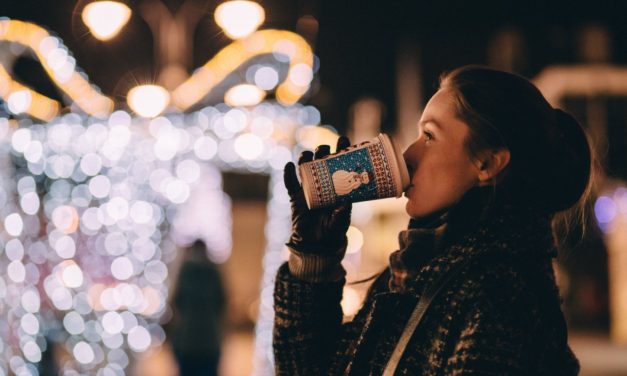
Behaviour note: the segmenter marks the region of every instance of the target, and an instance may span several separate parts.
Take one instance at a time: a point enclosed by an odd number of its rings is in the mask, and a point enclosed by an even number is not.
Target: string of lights
[[[66,94],[72,113],[60,116],[62,104],[14,80],[9,67],[0,66],[0,95],[8,112],[18,118],[0,117],[0,161],[3,165],[0,188],[0,246],[0,332],[0,374],[38,375],[46,352],[61,353],[63,375],[123,375],[136,356],[161,345],[166,337],[158,321],[167,308],[170,263],[174,260],[177,248],[201,237],[211,250],[210,259],[223,263],[231,252],[231,200],[222,190],[221,171],[235,171],[270,175],[270,184],[260,305],[256,331],[254,368],[256,374],[272,373],[271,337],[273,316],[272,293],[274,274],[288,254],[284,245],[289,229],[289,201],[282,182],[282,167],[302,150],[321,144],[334,144],[338,136],[331,127],[321,127],[318,109],[296,103],[308,91],[317,67],[315,57],[306,41],[295,33],[279,30],[254,31],[262,21],[249,30],[230,29],[235,40],[170,93],[158,85],[135,86],[128,94],[128,105],[139,118],[124,110],[114,111],[114,103],[100,92],[76,66],[76,61],[61,40],[35,24],[3,18],[0,22],[0,41],[27,47],[41,63],[54,84]],[[224,92],[224,103],[192,112],[213,88],[246,63],[245,81]],[[93,34],[108,39],[129,19],[126,12],[115,29],[88,21]],[[275,62],[252,63],[257,57],[273,56]],[[273,91],[277,102],[263,101],[268,91]],[[229,24],[228,17],[220,18],[217,8],[215,20]],[[280,65],[289,65],[282,78]],[[23,115],[46,122],[34,123]]]

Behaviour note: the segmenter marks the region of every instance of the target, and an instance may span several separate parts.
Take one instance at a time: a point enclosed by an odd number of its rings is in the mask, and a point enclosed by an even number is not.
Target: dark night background
[[[311,91],[302,101],[320,109],[322,124],[333,126],[343,134],[350,124],[350,108],[361,98],[374,98],[383,105],[381,128],[389,133],[401,123],[398,107],[399,60],[406,54],[414,54],[418,60],[416,68],[420,86],[419,110],[435,91],[439,75],[445,71],[466,64],[491,64],[491,44],[498,33],[511,30],[523,39],[513,71],[529,78],[535,77],[548,66],[598,63],[627,67],[627,1],[550,0],[546,1],[390,0],[386,1],[364,0],[356,1],[334,0],[259,0],[266,13],[261,29],[284,29],[299,32],[298,21],[303,16],[313,16],[318,22],[318,32],[308,38],[320,63]],[[81,19],[81,10],[92,0],[0,0],[0,17],[31,21],[47,28],[61,38],[76,59],[77,64],[106,95],[114,98],[123,108],[128,89],[140,82],[155,81],[160,67],[156,66],[152,31],[136,10],[139,4],[151,0],[117,0],[127,3],[133,11],[131,19],[113,40],[102,42],[92,37]],[[564,298],[568,323],[577,329],[605,331],[609,328],[607,253],[599,230],[590,213],[587,235],[560,261],[570,277],[570,293]],[[606,145],[598,151],[606,175],[627,180],[627,95],[588,97],[580,96],[564,97],[561,104],[587,127],[591,112],[602,110]],[[203,15],[193,34],[193,62],[190,71],[203,65],[231,41],[214,21],[213,12],[223,0],[186,0],[195,2]],[[19,80],[48,96],[61,100],[60,92],[47,77],[38,62],[23,55],[18,59],[14,72]],[[247,184],[242,184],[242,176],[224,174],[224,188],[236,200],[254,193],[265,201],[268,186],[267,177],[249,175]],[[607,54],[600,60],[591,60],[582,50],[582,30],[595,26],[602,29],[607,37]],[[184,0],[161,0],[175,14]],[[245,192],[238,198],[235,186]]]
[[[508,28],[518,30],[525,38],[525,59],[517,72],[531,78],[547,65],[578,62],[576,33],[583,25],[600,24],[607,28],[612,38],[611,62],[624,63],[627,57],[627,1],[501,1],[493,0],[473,2],[457,0],[425,1],[352,1],[266,0],[260,2],[266,10],[266,20],[262,28],[277,28],[295,30],[298,17],[312,14],[319,22],[319,30],[314,45],[314,51],[320,59],[319,86],[308,101],[321,109],[323,123],[333,125],[341,131],[345,128],[347,107],[361,96],[371,96],[383,101],[386,110],[382,129],[388,129],[395,124],[395,62],[400,46],[412,45],[419,50],[425,98],[432,94],[440,72],[457,66],[472,63],[487,64],[487,42],[496,31]],[[148,25],[135,12],[121,33],[109,42],[100,42],[90,35],[80,19],[80,11],[88,1],[82,0],[4,0],[0,6],[0,15],[16,19],[28,20],[47,27],[59,35],[76,58],[78,66],[107,94],[123,101],[129,82],[155,78],[152,37]],[[198,5],[206,13],[194,33],[194,67],[201,66],[230,41],[214,22],[212,12],[221,1],[200,0]],[[59,98],[57,91],[43,74],[35,61],[23,58],[18,63],[16,71],[22,80],[38,88],[44,93]],[[183,1],[165,0],[174,13]],[[130,1],[131,9],[140,1]]]
[[[323,124],[331,124],[343,133],[348,123],[348,108],[360,98],[373,97],[383,103],[382,129],[389,132],[399,121],[396,111],[397,59],[408,48],[417,51],[420,61],[419,70],[423,103],[435,92],[438,76],[444,71],[465,64],[489,64],[489,41],[500,30],[516,30],[524,39],[524,50],[515,71],[531,79],[545,67],[555,64],[572,64],[585,62],[578,47],[581,28],[599,24],[609,35],[610,54],[604,62],[619,65],[627,63],[627,1],[473,1],[451,0],[429,1],[356,1],[260,0],[266,11],[266,19],[261,29],[277,28],[297,31],[297,20],[304,15],[314,16],[319,21],[319,29],[312,41],[315,54],[319,57],[320,65],[314,88],[305,102],[317,106],[321,112]],[[80,13],[88,0],[3,0],[0,5],[0,16],[31,21],[49,28],[61,38],[77,60],[77,64],[104,93],[122,102],[129,87],[139,81],[154,80],[158,69],[155,65],[151,30],[135,11],[129,22],[117,37],[107,42],[101,42],[92,37],[82,23]],[[587,278],[599,281],[588,294],[577,302],[589,313],[578,320],[588,326],[606,325],[608,303],[603,301],[606,288],[606,261],[598,250],[598,234],[591,247],[584,245],[578,255],[570,260],[570,268],[577,273],[584,273],[583,284]],[[195,30],[193,68],[201,66],[231,41],[220,30],[213,20],[213,11],[221,1],[198,0],[199,8],[206,13]],[[625,147],[627,114],[624,97],[607,101],[610,139],[608,167],[612,175],[627,178],[627,162]],[[59,93],[49,81],[36,61],[23,57],[17,63],[15,71],[19,79],[47,95],[60,99]],[[585,119],[585,104],[572,97],[569,103],[577,117]],[[183,1],[162,0],[174,13]],[[126,1],[134,10],[140,1]]]

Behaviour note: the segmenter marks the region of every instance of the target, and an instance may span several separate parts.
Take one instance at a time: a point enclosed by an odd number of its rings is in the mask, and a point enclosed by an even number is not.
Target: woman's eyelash
[[[431,132],[427,131],[424,131],[423,129],[423,134],[424,134],[427,140],[428,141],[433,140],[433,134]]]

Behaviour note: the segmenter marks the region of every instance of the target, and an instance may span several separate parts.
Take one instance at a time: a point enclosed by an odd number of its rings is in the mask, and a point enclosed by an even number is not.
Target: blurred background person
[[[221,275],[216,265],[209,260],[205,243],[197,239],[192,245],[182,250],[184,252],[182,265],[175,285],[172,297],[172,305],[173,315],[171,320],[166,326],[167,333],[181,376],[216,376],[220,359],[220,350],[224,332],[224,317],[226,301]]]

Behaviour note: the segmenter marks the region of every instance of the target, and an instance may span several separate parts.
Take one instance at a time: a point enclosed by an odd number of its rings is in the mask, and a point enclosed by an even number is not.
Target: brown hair
[[[593,156],[586,133],[574,117],[560,109],[554,109],[531,82],[520,76],[479,66],[465,66],[442,75],[439,88],[452,91],[457,107],[457,116],[469,126],[470,130],[466,145],[469,154],[476,158],[481,150],[507,148],[510,152],[510,163],[494,184],[495,194],[500,202],[529,206],[553,214],[572,208],[568,215],[560,217],[566,220],[575,216],[585,222],[585,207],[591,193],[591,177]]]

